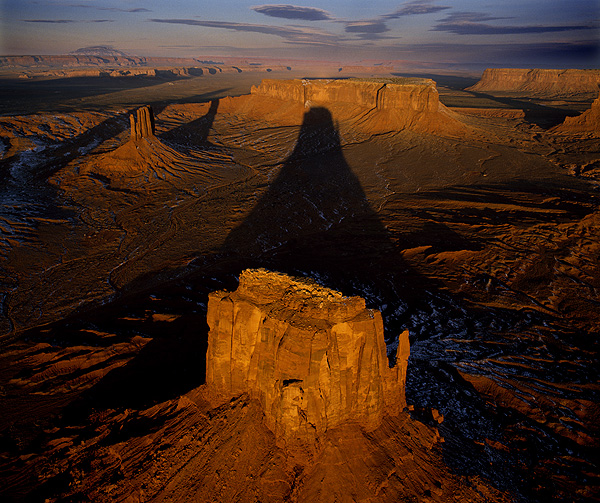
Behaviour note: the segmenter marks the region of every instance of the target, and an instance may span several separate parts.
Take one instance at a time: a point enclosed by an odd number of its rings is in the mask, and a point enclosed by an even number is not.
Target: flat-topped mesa
[[[149,106],[145,106],[137,109],[137,121],[133,114],[130,115],[131,137],[132,140],[153,137],[155,133],[155,122],[152,108]]]
[[[325,79],[311,80],[287,80],[263,79],[260,85],[251,87],[251,94],[269,97],[304,104],[305,107],[312,106],[328,106],[334,104],[343,104],[357,106],[370,109],[387,110],[409,110],[416,111],[437,112],[440,104],[437,89],[433,80],[429,79],[376,79],[354,80],[329,80]]]
[[[319,286],[313,281],[259,269],[243,271],[238,288],[235,292],[218,291],[209,295],[207,320],[210,328],[208,344],[206,382],[213,393],[225,400],[246,393],[260,401],[264,410],[267,425],[283,443],[312,443],[328,429],[348,421],[354,421],[367,429],[377,428],[384,414],[395,415],[406,406],[404,390],[409,349],[407,330],[399,338],[396,365],[389,369],[382,319],[379,311],[367,309],[363,298],[344,296],[339,292]]]
[[[565,70],[549,69],[485,69],[479,82],[466,89],[472,91],[482,91],[520,93],[530,95],[536,95],[548,97],[597,95],[600,84],[600,69],[569,69]]]

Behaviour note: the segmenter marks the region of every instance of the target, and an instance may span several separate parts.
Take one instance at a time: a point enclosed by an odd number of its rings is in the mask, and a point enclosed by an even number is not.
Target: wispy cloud
[[[29,23],[36,23],[59,24],[82,23],[101,23],[114,22],[114,20],[107,19],[87,20],[62,19],[22,19],[21,21]]]
[[[89,5],[74,5],[71,7],[75,7],[92,8],[97,10],[106,11],[119,12],[128,13],[132,13],[153,12],[149,9],[143,8],[137,8],[125,9],[114,7],[100,7]]]
[[[447,6],[435,5],[436,0],[412,0],[404,4],[399,8],[393,12],[382,15],[374,19],[357,21],[344,21],[345,27],[345,31],[349,33],[356,33],[360,38],[364,39],[373,40],[394,38],[396,37],[382,36],[383,33],[390,31],[386,24],[386,21],[397,19],[408,16],[421,15],[434,13],[451,8]]]
[[[64,2],[31,1],[32,4],[41,5],[47,5],[64,7],[77,8],[87,8],[102,11],[107,11],[129,13],[134,13],[153,12],[146,8],[130,8],[108,7],[104,7],[95,5],[87,4],[76,4]]]
[[[382,33],[390,31],[384,22],[375,20],[371,21],[365,21],[347,22],[345,30],[346,32],[355,33]]]
[[[22,19],[20,20],[26,23],[39,23],[58,24],[81,23],[113,23],[116,21],[113,19]]]
[[[593,29],[598,27],[590,24],[586,25],[516,25],[498,25],[485,23],[489,21],[503,20],[512,18],[490,16],[482,13],[470,12],[455,12],[440,20],[431,30],[448,32],[460,35],[493,35],[547,33],[580,30]]]
[[[273,17],[308,21],[332,20],[330,13],[322,9],[311,7],[304,7],[292,5],[261,5],[252,7],[251,9],[262,14]]]
[[[393,37],[382,34],[391,31],[383,21],[375,20],[371,21],[366,21],[346,22],[345,31],[356,35],[360,40],[371,40],[369,41],[388,39],[396,39],[400,37]]]
[[[61,24],[74,23],[77,21],[70,19],[57,19],[53,20],[47,19],[23,19],[20,21],[31,23],[42,23]]]
[[[452,8],[449,6],[444,6],[434,5],[435,0],[414,0],[404,4],[404,5],[392,13],[381,16],[384,19],[395,19],[406,16],[429,14]]]
[[[339,41],[337,36],[326,31],[304,26],[275,26],[246,23],[240,23],[216,21],[209,21],[190,19],[150,19],[151,22],[177,24],[214,28],[226,29],[235,31],[259,33],[276,36],[283,38],[288,42],[309,44],[314,45],[331,45],[335,44]]]

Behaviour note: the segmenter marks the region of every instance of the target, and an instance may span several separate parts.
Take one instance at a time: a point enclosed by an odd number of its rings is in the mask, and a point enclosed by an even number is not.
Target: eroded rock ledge
[[[567,117],[563,123],[552,129],[553,132],[570,134],[573,133],[588,133],[596,136],[600,136],[600,95],[594,101],[589,109],[578,116],[574,117]]]
[[[379,81],[359,80],[339,80],[321,79],[313,80],[301,79],[287,80],[263,79],[260,85],[252,87],[251,94],[300,103],[307,107],[317,105],[345,104],[373,109],[384,110],[389,109],[437,112],[440,104],[437,89],[433,80],[420,78],[418,83],[413,79],[407,79],[403,84],[400,78],[395,83],[385,82],[383,78]]]
[[[346,297],[339,292],[322,287],[311,281],[260,269],[244,271],[240,276],[239,287],[235,292],[220,291],[210,294],[207,318],[210,329],[208,345],[206,382],[212,392],[224,400],[246,393],[260,401],[264,410],[267,426],[284,442],[313,442],[328,429],[345,422],[352,421],[369,430],[379,427],[384,414],[396,414],[406,406],[404,390],[409,353],[408,332],[400,334],[395,367],[389,368],[383,332],[383,323],[379,311],[366,308],[364,298]]]

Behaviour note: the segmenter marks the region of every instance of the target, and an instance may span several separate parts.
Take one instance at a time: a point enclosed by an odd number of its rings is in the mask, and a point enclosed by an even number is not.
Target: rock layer
[[[340,293],[320,286],[313,282],[263,270],[246,270],[241,275],[238,289],[234,292],[220,291],[210,294],[207,318],[210,329],[208,345],[206,381],[211,391],[222,399],[228,399],[246,393],[260,401],[264,410],[267,424],[280,441],[312,443],[328,429],[351,420],[370,430],[377,427],[385,414],[396,414],[406,406],[404,389],[409,351],[408,332],[404,332],[399,339],[395,367],[389,368],[380,312],[366,308],[364,299],[357,297],[345,297]]]
[[[287,80],[263,79],[259,86],[253,86],[246,102],[245,114],[253,117],[280,122],[292,113],[297,115],[299,110],[304,111],[310,108],[327,108],[336,120],[355,133],[370,135],[406,129],[422,132],[455,136],[468,134],[469,130],[461,121],[459,115],[452,112],[440,103],[435,81],[427,79],[388,78],[345,80],[319,79],[313,80],[303,79]]]
[[[315,105],[345,104],[380,110],[389,109],[401,109],[434,112],[438,111],[439,105],[438,93],[434,81],[429,79],[420,79],[420,83],[413,83],[411,78],[410,83],[390,83],[373,81],[323,80],[285,80],[263,79],[259,86],[253,86],[251,92],[253,94],[302,103],[307,107]]]
[[[524,93],[530,95],[557,96],[567,96],[592,94],[597,95],[600,84],[600,69],[588,69],[584,70],[576,69],[559,70],[549,69],[486,69],[479,82],[466,89],[472,91],[513,92]]]

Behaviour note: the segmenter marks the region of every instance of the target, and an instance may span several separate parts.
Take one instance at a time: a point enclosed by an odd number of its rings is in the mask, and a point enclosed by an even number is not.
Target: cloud
[[[390,31],[384,22],[376,20],[371,21],[367,21],[347,22],[346,25],[345,31],[356,35],[361,40],[370,41],[390,39],[398,39],[399,37],[384,36],[383,33]]]
[[[331,20],[332,18],[329,12],[322,9],[311,7],[303,7],[291,5],[262,5],[251,7],[251,9],[257,12],[273,17],[298,20],[310,21]]]
[[[376,20],[371,21],[365,21],[347,22],[345,30],[346,32],[355,33],[383,33],[389,31],[389,30],[384,22]]]
[[[448,6],[443,6],[433,5],[435,0],[414,0],[404,4],[404,6],[399,8],[395,12],[381,16],[384,19],[396,19],[405,16],[429,14],[452,8]]]
[[[125,9],[114,7],[101,7],[90,5],[79,4],[75,5],[67,5],[70,7],[91,8],[96,10],[105,11],[118,12],[129,13],[152,12],[151,10],[144,8],[137,8]]]
[[[31,23],[43,23],[62,24],[73,23],[77,21],[70,19],[44,20],[46,19],[24,19],[20,21]]]
[[[395,11],[387,14],[382,15],[372,20],[352,21],[344,21],[346,26],[345,31],[349,33],[354,33],[358,34],[359,38],[371,40],[390,39],[395,37],[383,36],[380,34],[390,31],[386,25],[386,21],[407,16],[429,14],[452,8],[447,6],[434,5],[435,0],[413,0],[406,3]]]
[[[42,5],[47,5],[64,7],[77,8],[88,8],[96,10],[104,11],[121,12],[128,13],[153,12],[146,8],[131,8],[127,9],[115,7],[102,7],[94,5],[84,4],[76,4],[60,2],[54,2],[50,3],[41,1],[32,1],[31,4]]]
[[[276,36],[283,38],[288,42],[295,43],[303,43],[313,45],[335,45],[339,41],[338,37],[328,32],[322,30],[301,26],[287,25],[289,26],[275,26],[245,23],[241,23],[214,21],[208,21],[189,19],[150,19],[151,22],[162,23],[180,24],[194,26],[225,29],[244,32],[250,32],[259,33]]]
[[[122,9],[113,7],[114,8],[107,8],[97,7],[98,10],[114,11],[121,12],[131,13],[148,12],[152,12],[150,9],[142,8]]]
[[[99,23],[114,22],[114,20],[105,19],[91,20],[84,20],[62,19],[58,19],[54,20],[50,19],[23,19],[20,21],[31,23],[40,23],[59,24],[80,23],[78,22],[85,23]]]
[[[562,32],[568,31],[592,29],[597,28],[590,24],[588,25],[557,25],[553,26],[535,25],[516,26],[508,25],[495,25],[484,23],[487,21],[510,19],[505,17],[495,17],[480,13],[470,12],[456,12],[439,21],[431,30],[448,32],[460,35],[491,35],[524,34]]]

